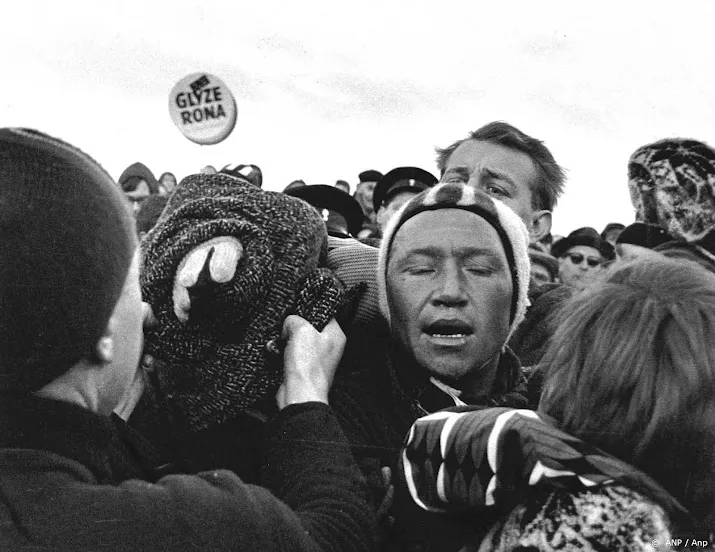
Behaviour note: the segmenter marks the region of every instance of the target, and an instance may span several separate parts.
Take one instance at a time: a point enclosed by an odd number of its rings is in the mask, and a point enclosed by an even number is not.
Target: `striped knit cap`
[[[530,263],[528,253],[529,234],[520,218],[511,209],[501,202],[480,191],[460,183],[443,183],[421,193],[405,204],[389,221],[380,246],[377,275],[378,295],[380,311],[391,326],[386,287],[386,276],[390,250],[395,235],[401,226],[410,218],[422,212],[440,209],[460,209],[472,212],[484,219],[495,229],[502,243],[509,266],[514,287],[510,317],[511,327],[507,341],[524,317],[529,302],[527,296],[530,273]]]
[[[631,156],[629,162],[629,189],[637,220],[660,227],[677,240],[693,243],[701,242],[715,227],[715,150],[706,144],[692,139],[670,138],[640,147]]]

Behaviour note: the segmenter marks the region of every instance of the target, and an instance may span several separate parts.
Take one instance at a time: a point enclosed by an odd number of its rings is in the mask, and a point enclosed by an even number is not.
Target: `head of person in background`
[[[357,236],[362,224],[362,210],[354,198],[333,186],[325,185],[305,185],[286,190],[286,194],[303,200],[320,212],[325,223],[329,236],[337,238],[348,238]]]
[[[514,210],[526,225],[532,241],[537,241],[550,232],[552,221],[552,212],[563,190],[565,174],[543,142],[527,135],[518,129],[504,122],[497,121],[488,124],[471,133],[465,138],[457,141],[443,149],[437,148],[437,162],[442,182],[462,182],[501,200]]]
[[[383,174],[375,170],[367,170],[359,174],[359,181],[353,196],[359,203],[366,219],[373,223],[375,222],[375,215],[373,203],[373,193],[378,181],[383,178]]]
[[[202,168],[200,172],[203,174],[215,174],[218,172],[216,168],[212,165],[207,165]]]
[[[557,328],[543,360],[546,371],[540,409],[558,422],[559,428],[637,467],[655,479],[689,510],[696,522],[696,529],[712,530],[715,526],[715,346],[715,276],[694,263],[685,263],[658,255],[625,263],[615,263],[598,283],[588,290],[575,296],[560,310],[556,320]],[[675,532],[690,531],[695,528],[677,528]]]
[[[417,194],[437,184],[437,178],[430,173],[420,168],[414,167],[398,167],[385,174],[375,187],[373,194],[373,208],[376,215],[376,219],[381,232],[383,232],[390,218],[406,203]]]
[[[133,381],[140,375],[139,361],[142,345],[142,308],[139,284],[139,260],[134,222],[121,189],[93,159],[72,146],[38,132],[24,129],[1,129],[0,137],[3,144],[2,195],[15,198],[12,209],[3,209],[3,228],[11,219],[13,231],[3,232],[3,246],[14,253],[3,265],[1,288],[3,307],[0,311],[0,353],[1,364],[0,393],[9,392],[18,397],[36,395],[48,398],[60,398],[65,390],[75,388],[78,397],[89,398],[88,408],[108,417],[120,404]],[[126,195],[127,183],[153,181],[146,167],[135,163],[123,173]],[[43,209],[32,205],[38,200],[26,191],[39,184],[43,185]],[[38,210],[35,217],[17,216]],[[42,159],[42,172],[33,164]],[[28,285],[32,293],[17,291]]]
[[[529,256],[531,262],[530,271],[531,282],[536,285],[540,285],[558,282],[559,264],[557,259],[547,252],[546,248],[542,246],[538,243],[531,243],[528,250]]]
[[[668,138],[638,148],[630,157],[628,166],[630,198],[636,211],[636,221],[651,224],[661,228],[674,239],[657,247],[657,251],[669,256],[677,257],[697,262],[715,272],[715,149],[703,142],[691,139],[677,138]]]
[[[174,174],[170,172],[164,172],[159,179],[159,183],[162,188],[166,194],[171,194],[177,186],[177,180]]]
[[[626,261],[652,255],[658,255],[653,250],[657,247],[668,242],[672,241],[672,237],[662,228],[656,225],[640,222],[634,222],[621,231],[614,246],[618,261]]]
[[[303,187],[308,185],[301,179],[297,179],[297,180],[292,181],[285,187],[283,191],[284,193],[288,191],[293,189]]]
[[[592,227],[583,227],[572,232],[566,237],[554,243],[551,250],[552,255],[558,259],[559,265],[559,282],[574,288],[579,291],[588,288],[602,273],[604,263],[614,259],[615,255],[613,246],[601,238],[600,234]]]
[[[144,164],[137,162],[126,168],[119,178],[118,182],[130,202],[133,214],[136,216],[140,209],[143,202],[150,196],[159,194],[159,184],[156,180],[153,174]]]
[[[262,188],[263,180],[263,176],[260,167],[252,164],[229,164],[224,166],[219,173],[237,177],[247,181],[258,188]]]
[[[608,242],[612,245],[615,246],[616,241],[621,232],[625,229],[625,225],[618,223],[613,222],[607,224],[604,228],[601,234],[602,239]]]
[[[343,180],[336,180],[335,184],[334,186],[344,192],[348,194],[350,194],[350,185],[347,181]]]

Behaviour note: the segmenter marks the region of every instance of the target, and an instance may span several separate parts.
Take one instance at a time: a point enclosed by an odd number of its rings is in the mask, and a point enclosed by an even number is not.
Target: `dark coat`
[[[144,468],[111,421],[72,404],[36,398],[17,400],[2,399],[0,409],[0,550],[144,550],[149,551],[172,550],[369,550],[373,531],[372,516],[361,493],[360,476],[343,435],[329,407],[317,402],[286,407],[268,426],[263,467],[265,488],[247,485],[229,470],[219,470],[193,475],[167,475],[154,483],[134,478],[152,470]]]
[[[402,358],[384,327],[367,329],[356,325],[348,336],[347,346],[337,374],[331,397],[331,403],[352,447],[353,453],[363,473],[367,477],[373,500],[376,505],[380,504],[387,489],[382,474],[382,467],[393,468],[408,431],[416,419],[429,413],[455,406],[454,400],[431,383],[427,372]],[[486,406],[508,406],[518,408],[530,408],[525,396],[526,384],[518,358],[508,349],[502,355],[499,363],[495,387],[490,397],[474,403]]]

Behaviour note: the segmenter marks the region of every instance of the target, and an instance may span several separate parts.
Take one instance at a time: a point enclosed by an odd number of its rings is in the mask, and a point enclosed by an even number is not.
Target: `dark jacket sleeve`
[[[329,406],[318,403],[306,403],[285,408],[271,424],[266,453],[266,488],[246,484],[232,472],[223,469],[195,475],[168,475],[154,484],[139,480],[128,480],[118,485],[98,485],[90,472],[79,463],[51,453],[29,451],[13,464],[18,467],[14,474],[0,475],[0,484],[7,509],[0,506],[0,550],[95,550],[198,551],[241,550],[272,551],[371,550],[373,534],[373,515],[363,498],[360,474]]]

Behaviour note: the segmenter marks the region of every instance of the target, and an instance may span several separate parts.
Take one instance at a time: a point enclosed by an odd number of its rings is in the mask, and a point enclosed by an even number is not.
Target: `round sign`
[[[233,96],[228,88],[219,78],[207,73],[194,73],[180,80],[171,91],[169,101],[169,109],[172,120],[186,138],[198,144],[207,145],[217,144],[229,136],[235,125],[237,117],[237,107]]]

